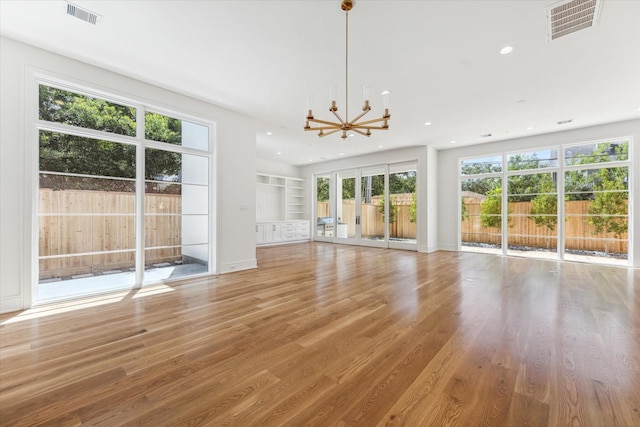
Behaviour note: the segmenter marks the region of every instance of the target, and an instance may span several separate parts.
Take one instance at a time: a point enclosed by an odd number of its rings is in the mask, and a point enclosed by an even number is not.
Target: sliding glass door
[[[411,163],[384,165],[348,170],[315,176],[316,194],[316,203],[315,208],[318,224],[316,240],[339,243],[417,250],[417,217],[416,213],[417,195],[417,163]],[[328,208],[335,205],[335,212]],[[325,190],[328,182],[330,191]]]

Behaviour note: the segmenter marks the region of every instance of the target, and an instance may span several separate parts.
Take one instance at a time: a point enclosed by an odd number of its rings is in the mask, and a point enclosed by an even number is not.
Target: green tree
[[[395,223],[396,219],[397,205],[396,207],[395,201],[395,197],[391,196],[393,197],[390,197],[389,216],[389,223],[391,224]],[[382,220],[384,223],[385,217],[385,203],[384,198],[382,198],[379,205],[378,210],[379,212],[382,216]]]
[[[595,188],[595,197],[588,209],[588,214],[587,221],[594,229],[592,234],[609,233],[613,233],[617,239],[628,230],[628,194],[623,177],[616,173],[615,169],[625,169],[623,168],[617,168],[607,169],[603,168],[598,171],[599,180]],[[605,252],[608,253],[608,243],[605,239]]]
[[[469,218],[468,208],[467,207],[464,201],[464,198],[461,198],[461,221],[463,221]]]
[[[129,178],[136,178],[136,163],[135,146],[127,144],[76,136],[64,133],[40,131],[40,171],[49,172]],[[106,101],[47,86],[41,85],[39,89],[39,116],[41,120],[128,136],[136,136],[136,109]],[[96,179],[41,173],[40,186],[43,188],[124,191],[134,191],[134,186],[129,181]],[[182,169],[182,155],[168,151],[148,149],[145,155],[145,179],[154,180],[160,177],[164,180],[178,179]],[[181,120],[152,113],[146,113],[145,138],[178,145],[181,141]],[[164,192],[180,192],[180,186],[162,188]]]
[[[541,181],[538,193],[530,202],[530,217],[538,227],[547,227],[548,230],[553,231],[556,229],[558,219],[557,215],[558,203],[557,195],[555,192],[555,188],[551,175],[545,174],[541,176]],[[546,247],[549,248],[551,240],[549,235],[546,239]]]
[[[602,187],[602,176],[598,169],[578,169],[565,172],[565,192],[566,200],[570,201],[575,200],[592,200],[594,197],[593,190]],[[619,161],[627,160],[629,147],[627,141],[620,143],[601,143],[597,145],[593,151],[587,154],[579,152],[575,153],[568,153],[568,157],[566,161],[568,165],[580,165],[604,163],[614,160]],[[626,168],[613,168],[616,176],[626,180],[628,172]]]
[[[416,171],[409,171],[407,172],[398,172],[389,174],[389,188],[390,194],[416,193]]]
[[[409,208],[409,221],[412,223],[416,223],[417,219],[417,201],[416,194],[414,191],[412,194],[412,203]]]
[[[317,190],[317,202],[324,202],[329,200],[329,187],[330,179],[327,177],[318,177],[316,181]]]
[[[538,193],[530,202],[531,205],[529,217],[533,220],[536,226],[545,226],[551,231],[555,230],[557,223],[557,196],[551,176],[546,174],[540,176],[540,186],[537,191]]]
[[[500,187],[496,187],[488,192],[487,197],[481,204],[480,222],[483,227],[490,228],[500,228],[502,221],[502,190]]]

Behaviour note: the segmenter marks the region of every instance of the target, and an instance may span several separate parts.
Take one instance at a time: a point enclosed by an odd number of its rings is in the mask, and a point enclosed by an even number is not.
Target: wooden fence
[[[593,251],[607,251],[611,253],[627,253],[628,247],[627,232],[617,237],[610,233],[604,233],[594,234],[594,227],[588,224],[588,211],[591,201],[566,201],[565,206],[565,217],[564,228],[566,249]],[[516,202],[510,204],[508,235],[508,246],[522,246],[536,248],[557,248],[557,227],[553,231],[545,226],[537,226],[529,216],[532,205],[528,202]],[[480,220],[481,202],[478,198],[463,198],[467,209],[468,217],[461,221],[461,242],[496,244],[500,243],[501,233],[500,228],[483,227]]]
[[[393,238],[415,239],[417,231],[415,222],[411,222],[410,210],[413,203],[413,196],[411,193],[403,194],[393,195],[391,208],[395,210],[395,214],[391,217],[395,220],[390,225],[390,236]],[[377,236],[384,236],[384,214],[381,212],[382,196],[373,196],[370,204],[363,203],[361,207],[361,234],[368,237]],[[355,220],[356,204],[354,199],[346,199],[342,201],[342,215],[339,221],[348,224],[355,224]],[[317,217],[323,217],[329,216],[329,202],[317,202]],[[348,237],[355,237],[355,230],[352,226],[348,231]]]
[[[50,189],[40,189],[39,196],[39,257],[64,255],[62,257],[40,259],[40,279],[120,269],[132,268],[135,264],[135,193],[77,190],[54,191]],[[181,224],[182,200],[180,195],[147,194],[145,198],[146,211],[145,222],[145,248],[181,246]],[[149,264],[181,260],[181,247],[173,248],[150,249],[145,252],[145,262]],[[123,251],[108,253],[72,256],[65,255],[86,254],[106,251]]]

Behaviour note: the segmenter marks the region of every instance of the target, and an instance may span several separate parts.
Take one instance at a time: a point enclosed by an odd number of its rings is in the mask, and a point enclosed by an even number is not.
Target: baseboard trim
[[[223,274],[233,272],[245,270],[257,268],[257,259],[253,259],[229,263],[221,264],[219,274]]]
[[[19,296],[15,296],[3,298],[0,299],[0,314],[13,312],[18,311],[25,309],[23,305],[22,296],[18,295]]]

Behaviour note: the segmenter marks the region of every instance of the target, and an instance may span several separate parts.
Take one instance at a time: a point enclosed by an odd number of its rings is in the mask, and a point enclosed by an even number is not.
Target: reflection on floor
[[[48,302],[72,297],[83,296],[131,288],[135,287],[135,271],[123,271],[110,274],[77,276],[67,280],[46,280],[39,283],[37,289],[37,302]],[[145,283],[154,283],[199,274],[207,273],[208,269],[206,265],[195,263],[175,265],[166,263],[145,269]]]
[[[573,254],[565,251],[564,260],[566,261],[585,262],[595,264],[603,264],[617,266],[629,266],[628,259],[611,256],[599,256],[580,254]],[[508,256],[517,256],[555,260],[559,259],[557,253],[549,251],[524,250],[508,249]],[[468,245],[462,244],[461,250],[468,252],[495,254],[502,255],[502,248],[488,245]]]

